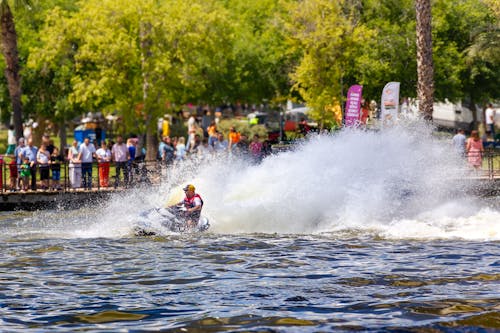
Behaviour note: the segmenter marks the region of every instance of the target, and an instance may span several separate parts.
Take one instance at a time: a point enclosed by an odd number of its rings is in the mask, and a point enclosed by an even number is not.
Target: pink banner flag
[[[360,105],[362,97],[362,85],[354,85],[349,88],[347,95],[347,100],[346,104],[345,111],[344,123],[346,127],[355,127],[359,125],[360,113]]]

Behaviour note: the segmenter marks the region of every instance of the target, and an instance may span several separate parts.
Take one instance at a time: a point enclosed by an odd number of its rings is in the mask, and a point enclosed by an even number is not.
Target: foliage
[[[37,2],[31,7],[14,9],[22,73],[24,117],[42,117],[61,124],[83,113],[97,111],[120,116],[126,125],[124,131],[145,132],[154,126],[156,118],[186,103],[215,105],[237,103],[268,103],[274,106],[289,98],[305,100],[312,109],[312,117],[323,127],[332,127],[339,122],[332,111],[343,104],[347,90],[351,84],[363,84],[363,97],[378,100],[383,87],[389,81],[401,81],[401,96],[416,97],[415,9],[413,0],[204,0],[180,1],[131,0],[127,1],[97,0],[80,1],[48,0]],[[434,0],[432,13],[436,98],[456,100],[467,98],[480,102],[500,97],[499,14],[498,0]],[[3,78],[0,82],[0,104],[3,122],[9,118],[10,106],[6,82]],[[1,60],[0,71],[6,67]]]

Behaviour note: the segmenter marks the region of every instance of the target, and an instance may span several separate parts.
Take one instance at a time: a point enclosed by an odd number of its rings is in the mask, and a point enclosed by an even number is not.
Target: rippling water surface
[[[495,332],[500,330],[500,198],[480,198],[471,196],[469,187],[458,188],[455,179],[463,175],[456,156],[450,156],[446,146],[423,133],[388,132],[382,134],[345,132],[336,136],[314,138],[297,151],[269,158],[258,166],[241,165],[233,160],[180,170],[159,189],[147,189],[131,193],[76,211],[0,212],[0,332],[60,332],[77,331],[100,332],[157,330],[187,332],[252,331],[306,332],[311,331],[461,331]],[[211,221],[210,232],[199,234],[173,234],[166,231],[155,237],[134,237],[133,232],[140,211],[163,205],[167,197],[176,197],[179,186],[194,181],[205,202],[204,213]]]
[[[452,241],[399,241],[368,238],[339,239],[331,235],[221,235],[207,234],[150,238],[90,239],[9,239],[0,245],[3,256],[0,273],[0,300],[1,328],[10,331],[45,330],[56,331],[81,330],[98,331],[166,329],[196,331],[252,330],[311,331],[340,329],[437,328],[444,330],[489,328],[500,329],[500,299],[499,292],[500,270],[499,243]]]

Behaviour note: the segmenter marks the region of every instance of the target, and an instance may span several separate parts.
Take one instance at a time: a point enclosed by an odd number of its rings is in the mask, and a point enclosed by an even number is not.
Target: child
[[[20,176],[22,189],[23,191],[27,191],[29,185],[30,171],[30,162],[28,157],[23,158],[23,162],[20,167]]]
[[[51,160],[52,182],[52,189],[55,190],[61,190],[60,181],[60,177],[61,163],[63,160],[60,154],[59,153],[59,149],[55,146],[54,149],[50,159]]]
[[[16,158],[13,158],[9,164],[10,176],[10,192],[14,192],[16,191],[18,176],[18,169],[17,165]]]

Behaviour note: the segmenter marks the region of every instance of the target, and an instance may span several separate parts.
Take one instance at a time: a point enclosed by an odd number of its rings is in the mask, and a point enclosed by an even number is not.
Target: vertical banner
[[[381,104],[381,116],[382,126],[391,126],[396,122],[398,113],[399,103],[399,98],[400,82],[388,82],[385,86],[382,93]]]
[[[344,124],[347,127],[355,127],[359,125],[360,113],[360,105],[362,97],[362,85],[354,85],[349,88],[347,95],[347,98],[345,111]]]

